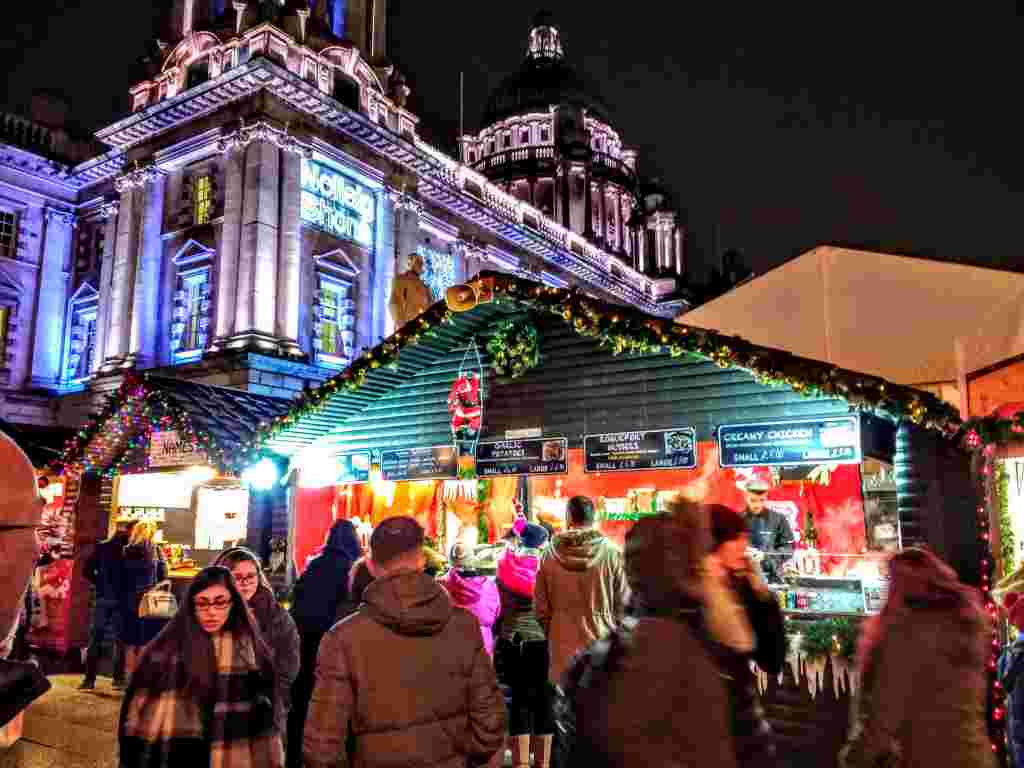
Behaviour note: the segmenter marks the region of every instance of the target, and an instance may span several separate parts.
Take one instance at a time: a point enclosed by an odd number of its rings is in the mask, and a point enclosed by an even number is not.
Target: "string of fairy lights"
[[[990,734],[993,749],[1005,763],[1005,692],[996,677],[1000,643],[997,606],[991,593],[995,568],[989,521],[993,500],[996,446],[1024,439],[1024,413],[1009,419],[988,418],[962,423],[956,410],[935,396],[874,377],[752,344],[745,340],[651,316],[632,308],[611,305],[574,289],[551,288],[516,276],[484,272],[467,286],[480,300],[514,304],[529,310],[558,316],[580,335],[597,339],[601,347],[616,355],[659,353],[710,361],[723,368],[733,367],[748,371],[760,384],[789,387],[801,395],[841,397],[854,408],[883,413],[960,439],[962,446],[979,459],[983,502],[977,509],[978,544],[981,550],[981,589],[986,610],[993,621],[991,651],[987,664],[990,681]],[[348,367],[317,388],[304,391],[289,412],[259,425],[252,438],[226,447],[207,431],[195,428],[185,411],[143,378],[130,374],[101,411],[70,439],[52,469],[60,473],[98,473],[111,475],[148,469],[147,452],[135,450],[147,445],[154,431],[171,429],[206,453],[211,464],[226,472],[237,472],[255,461],[268,443],[307,417],[322,411],[336,394],[362,389],[370,370],[384,368],[397,369],[400,351],[436,334],[436,328],[454,321],[455,313],[441,301],[376,346],[365,351]],[[510,345],[526,343],[522,349],[502,349],[501,333],[491,355],[505,358],[513,369],[533,356],[532,334],[525,327],[505,328]]]

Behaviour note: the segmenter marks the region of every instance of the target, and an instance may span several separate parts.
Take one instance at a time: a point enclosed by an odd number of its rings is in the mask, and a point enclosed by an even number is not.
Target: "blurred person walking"
[[[776,752],[771,730],[762,707],[750,661],[769,675],[777,675],[783,667],[786,647],[783,616],[775,597],[767,586],[756,563],[749,556],[750,537],[747,521],[743,515],[723,505],[710,505],[706,511],[710,521],[713,551],[707,558],[703,588],[703,610],[705,626],[713,641],[712,651],[724,678],[730,696],[732,729],[739,768],[766,768],[774,764]]]
[[[708,648],[701,615],[705,560],[709,542],[703,510],[697,505],[674,502],[668,515],[641,519],[626,536],[625,566],[632,594],[629,616],[605,638],[590,646],[571,663],[563,682],[576,735],[568,764],[574,768],[669,766],[676,768],[735,768],[736,762],[730,726],[729,699],[722,677]]]
[[[928,766],[932,768],[995,768],[995,759],[989,741],[985,722],[986,658],[992,629],[976,590],[961,583],[953,569],[925,549],[908,549],[890,558],[890,592],[881,613],[864,621],[857,658],[861,684],[855,699],[849,736],[839,755],[840,768],[874,768],[880,765]]]

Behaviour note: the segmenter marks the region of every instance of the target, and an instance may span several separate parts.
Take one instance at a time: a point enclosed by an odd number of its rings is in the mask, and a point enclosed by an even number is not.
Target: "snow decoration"
[[[805,672],[807,679],[808,689],[812,699],[815,699],[818,691],[824,688],[824,673],[828,658],[824,656],[816,656],[812,658],[805,658],[804,664]]]
[[[477,479],[470,479],[468,480],[445,480],[442,489],[442,499],[445,501],[455,501],[459,500],[474,501],[478,498]]]
[[[758,691],[761,696],[765,696],[768,686],[768,681],[769,677],[768,673],[762,670],[755,662],[751,661],[750,666],[752,672],[756,678]]]
[[[798,686],[802,677],[801,672],[802,660],[801,647],[803,637],[799,634],[795,634],[790,638],[789,647],[786,654],[785,663],[790,666],[793,676],[794,681]],[[780,685],[782,678],[782,674],[780,671]]]

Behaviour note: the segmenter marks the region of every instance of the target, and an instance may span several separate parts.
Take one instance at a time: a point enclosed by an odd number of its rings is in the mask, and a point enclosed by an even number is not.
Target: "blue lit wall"
[[[347,0],[334,0],[332,11],[332,31],[335,36],[339,38],[344,37],[345,31],[345,16]]]

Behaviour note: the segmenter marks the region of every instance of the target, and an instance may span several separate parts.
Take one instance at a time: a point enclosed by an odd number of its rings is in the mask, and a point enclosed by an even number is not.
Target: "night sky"
[[[759,272],[820,243],[838,243],[1024,269],[1018,226],[1021,211],[1020,54],[1024,22],[1011,2],[958,5],[945,17],[939,4],[858,4],[856,15],[840,15],[833,5],[817,6],[819,13],[782,14],[783,4],[766,4],[773,15],[749,16],[745,4],[730,4],[735,14],[710,16],[698,4],[667,2],[598,3],[580,0],[552,0],[543,6],[555,12],[569,60],[596,82],[626,145],[638,148],[642,173],[666,180],[691,229],[690,271],[703,279],[715,253],[734,247]],[[75,118],[92,129],[126,113],[127,88],[142,77],[136,62],[151,31],[156,2],[36,0],[5,3],[0,64],[9,75],[8,98],[16,106],[35,88],[59,88],[69,93]],[[390,0],[390,57],[406,72],[425,135],[438,145],[451,145],[458,128],[459,71],[466,72],[466,128],[476,129],[488,91],[521,63],[530,21],[542,3]],[[920,8],[917,16],[895,17],[890,8]]]

